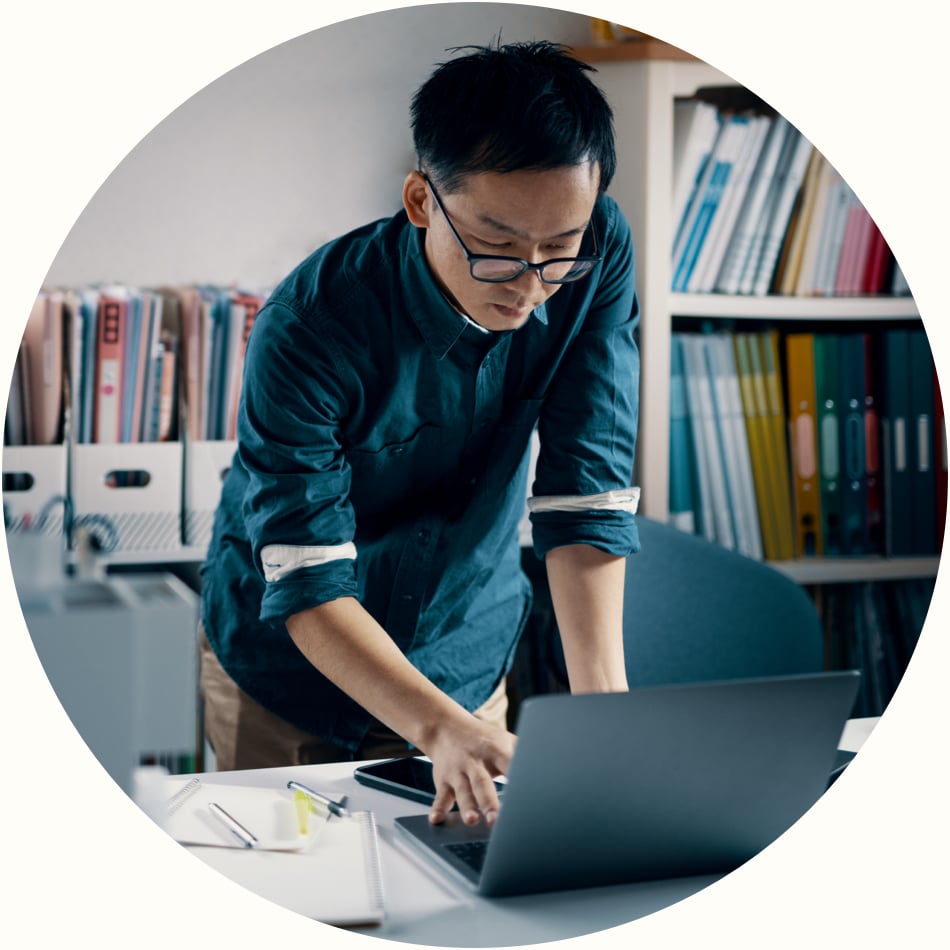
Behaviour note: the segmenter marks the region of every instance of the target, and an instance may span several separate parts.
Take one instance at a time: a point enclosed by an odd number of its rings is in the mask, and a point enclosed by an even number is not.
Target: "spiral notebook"
[[[199,838],[203,833],[205,840],[187,842],[188,850],[227,878],[278,905],[318,921],[342,927],[373,926],[383,922],[385,911],[376,822],[372,811],[351,811],[347,817],[313,815],[306,836],[288,824],[287,791],[211,783],[193,779],[172,798],[167,829],[177,840]],[[208,822],[200,814],[214,800],[258,838],[260,844],[250,849],[213,828],[215,839],[211,839]]]

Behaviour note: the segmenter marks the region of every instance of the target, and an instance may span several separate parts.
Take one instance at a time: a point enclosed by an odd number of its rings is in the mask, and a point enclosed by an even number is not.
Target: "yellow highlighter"
[[[314,806],[314,811],[318,814],[323,814],[322,809],[338,817],[348,817],[349,813],[342,801],[335,801],[327,796],[316,791],[301,783],[292,780],[287,782],[287,787],[297,792],[302,792],[310,799]]]
[[[298,823],[298,828],[300,835],[305,836],[309,833],[309,819],[311,808],[311,802],[308,796],[302,791],[296,791],[294,795],[294,803],[296,811]]]

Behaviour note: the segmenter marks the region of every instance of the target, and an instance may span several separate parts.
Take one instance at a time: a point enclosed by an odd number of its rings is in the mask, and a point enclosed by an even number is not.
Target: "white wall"
[[[547,39],[572,45],[589,41],[588,17],[520,4],[449,3],[404,8],[373,14],[325,27],[282,44],[246,62],[196,93],[150,132],[115,169],[80,215],[52,264],[45,283],[67,287],[108,280],[146,286],[203,282],[268,287],[323,241],[367,221],[392,213],[399,208],[402,182],[414,161],[407,117],[412,93],[451,46],[488,43],[500,33],[504,41]]]

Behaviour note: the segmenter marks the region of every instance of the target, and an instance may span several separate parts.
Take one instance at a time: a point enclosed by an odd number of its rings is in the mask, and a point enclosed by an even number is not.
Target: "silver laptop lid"
[[[860,673],[848,671],[791,677],[640,688],[627,693],[540,696],[526,700],[518,722],[518,741],[502,808],[492,834],[479,888],[482,893],[496,895],[730,871],[773,841],[810,808],[826,788],[842,730],[854,702]]]

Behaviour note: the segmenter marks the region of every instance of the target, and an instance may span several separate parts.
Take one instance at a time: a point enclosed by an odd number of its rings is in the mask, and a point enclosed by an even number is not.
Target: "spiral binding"
[[[363,842],[365,863],[368,873],[368,888],[375,910],[382,912],[384,908],[384,896],[382,874],[379,859],[377,826],[374,813],[369,811],[360,811],[352,814],[353,818],[359,820],[368,832],[362,838]]]
[[[168,801],[168,816],[174,814],[197,789],[200,784],[200,779],[196,777],[191,779],[188,783],[176,792]]]

